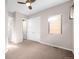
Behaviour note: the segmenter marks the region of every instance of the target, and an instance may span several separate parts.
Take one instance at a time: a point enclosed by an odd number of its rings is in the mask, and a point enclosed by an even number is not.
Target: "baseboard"
[[[67,50],[72,51],[74,54],[74,51],[72,49],[66,48],[59,46],[48,43],[39,41],[41,42],[40,43],[51,46],[56,47]]]
[[[28,39],[26,40],[31,40],[36,42],[40,42],[40,39],[38,39],[38,41],[32,39]]]

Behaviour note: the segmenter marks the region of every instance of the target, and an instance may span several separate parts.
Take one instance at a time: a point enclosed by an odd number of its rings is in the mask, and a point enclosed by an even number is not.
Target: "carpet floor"
[[[5,55],[5,59],[74,59],[74,56],[72,52],[70,51],[58,48],[46,45],[36,42],[29,40],[25,40],[24,42],[16,45],[17,44],[11,44],[11,46],[10,46],[8,51],[7,51]]]

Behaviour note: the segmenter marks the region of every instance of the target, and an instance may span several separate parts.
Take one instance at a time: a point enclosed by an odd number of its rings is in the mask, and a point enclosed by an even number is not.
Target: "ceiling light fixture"
[[[31,4],[37,0],[27,0],[24,2],[18,2],[16,3],[22,4],[26,4],[26,5],[31,11],[32,7]]]
[[[26,3],[27,8],[28,7],[32,5],[28,2],[29,3]]]

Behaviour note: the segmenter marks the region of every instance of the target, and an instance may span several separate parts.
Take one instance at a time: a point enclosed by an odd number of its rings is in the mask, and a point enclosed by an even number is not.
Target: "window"
[[[61,15],[54,15],[56,16],[49,17],[48,22],[48,32],[51,34],[61,34],[62,33],[61,24]]]

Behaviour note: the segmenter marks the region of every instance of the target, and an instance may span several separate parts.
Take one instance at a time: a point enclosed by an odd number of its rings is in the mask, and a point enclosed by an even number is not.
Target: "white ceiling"
[[[7,1],[8,3],[8,8],[7,8],[9,12],[12,12],[17,11],[26,15],[30,15],[34,14],[38,12],[46,9],[57,5],[68,1],[70,0],[36,0],[32,5],[32,10],[29,10],[25,4],[24,5],[22,4],[18,4],[17,1],[23,1],[23,2],[27,0],[9,0]]]

